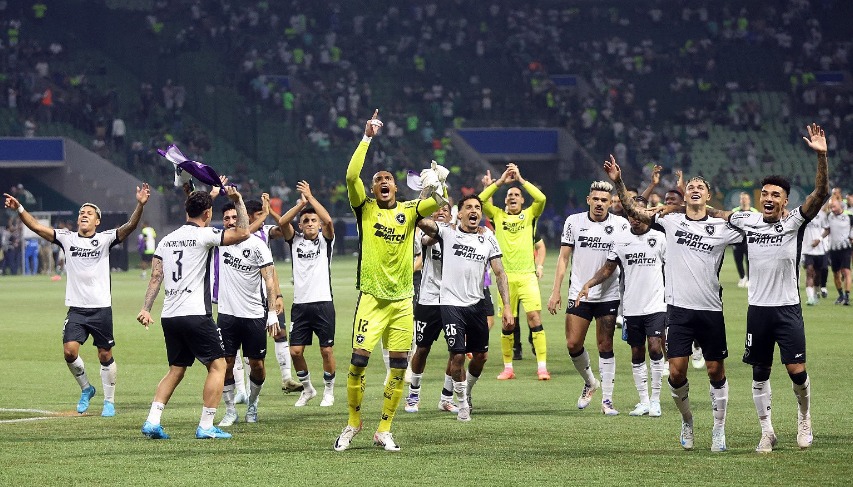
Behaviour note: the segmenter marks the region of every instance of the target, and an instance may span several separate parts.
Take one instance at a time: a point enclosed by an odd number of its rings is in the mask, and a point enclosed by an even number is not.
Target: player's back
[[[163,267],[164,299],[162,317],[209,315],[211,311],[210,263],[213,255],[212,248],[221,244],[224,235],[222,230],[210,227],[200,227],[192,223],[186,223],[163,238],[158,245],[154,255],[161,259]]]

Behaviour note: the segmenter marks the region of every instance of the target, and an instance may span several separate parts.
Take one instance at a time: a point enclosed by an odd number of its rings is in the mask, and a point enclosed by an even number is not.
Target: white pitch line
[[[52,411],[37,409],[4,408],[0,408],[0,413],[22,413],[41,414],[46,416],[31,417],[6,420],[0,420],[0,424],[7,424],[52,419],[64,417],[72,417],[70,416],[64,416],[60,413]]]

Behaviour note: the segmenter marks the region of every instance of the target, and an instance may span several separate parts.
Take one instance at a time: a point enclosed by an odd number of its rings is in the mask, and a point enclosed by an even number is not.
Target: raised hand
[[[490,170],[487,170],[485,175],[482,177],[481,181],[483,185],[484,188],[492,184],[494,181],[492,178]]]
[[[301,193],[306,200],[312,197],[310,186],[308,182],[303,180],[296,183],[296,190]]]
[[[523,184],[525,182],[523,178],[520,173],[520,169],[518,167],[515,163],[510,163],[506,166],[513,171],[512,176],[512,180],[518,181],[518,182]]]
[[[138,203],[144,206],[147,202],[150,196],[150,188],[148,183],[143,183],[142,187],[136,187],[136,199]]]
[[[4,193],[5,200],[4,204],[5,208],[16,210],[21,206],[19,201],[14,197],[9,194]]]
[[[262,205],[262,209],[263,213],[268,214],[270,211],[270,195],[267,193],[262,193],[261,198]]]
[[[661,174],[662,168],[662,166],[658,165],[654,165],[652,172],[651,179],[652,184],[656,186],[660,183]]]
[[[508,181],[513,181],[514,171],[512,168],[508,167],[507,168],[496,182],[498,186],[502,185]]]
[[[621,178],[621,169],[617,163],[614,156],[611,153],[609,161],[605,161],[603,167],[608,176],[611,180],[615,182]]]
[[[213,186],[210,192],[210,196],[215,199],[219,194],[220,194],[221,190],[220,186]],[[220,181],[223,187],[227,185],[229,179],[225,176],[220,176]]]
[[[383,124],[378,117],[378,109],[376,109],[371,119],[366,122],[365,130],[364,135],[368,137],[373,137],[378,134]]]
[[[809,138],[803,137],[803,139],[807,144],[811,148],[816,152],[821,153],[825,153],[827,150],[827,144],[823,128],[814,123],[810,126],[806,127],[809,134]]]
[[[228,186],[227,188],[226,186],[226,194],[228,198],[232,201],[236,202],[240,200],[242,195],[238,192],[236,188],[232,186]]]

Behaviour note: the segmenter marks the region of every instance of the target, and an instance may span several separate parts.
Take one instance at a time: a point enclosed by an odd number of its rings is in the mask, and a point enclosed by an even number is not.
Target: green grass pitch
[[[473,421],[464,425],[436,408],[447,351],[442,340],[434,346],[423,381],[421,413],[409,414],[399,409],[392,430],[403,451],[394,454],[372,446],[372,434],[379,420],[384,367],[378,355],[370,361],[364,407],[365,428],[347,452],[334,452],[330,446],[346,422],[346,372],[350,354],[351,319],[355,300],[355,258],[336,258],[332,267],[337,315],[337,370],[336,405],[321,409],[319,396],[305,408],[293,408],[297,394],[285,395],[279,388],[280,374],[273,354],[268,354],[268,380],[260,401],[260,423],[233,425],[233,440],[204,442],[193,438],[200,411],[204,366],[192,366],[164,412],[163,423],[172,440],[148,441],[140,433],[156,385],[167,369],[162,335],[158,324],[147,331],[135,321],[147,283],[136,271],[113,274],[112,286],[118,371],[116,418],[100,418],[102,396],[95,350],[89,342],[80,349],[91,381],[99,390],[86,417],[72,413],[80,392],[62,360],[61,337],[65,280],[53,283],[46,277],[0,277],[0,372],[4,394],[0,417],[0,485],[282,485],[415,485],[477,482],[482,485],[847,485],[853,473],[853,416],[846,410],[853,397],[853,376],[849,373],[851,309],[832,305],[833,295],[816,307],[805,307],[815,438],[813,448],[801,452],[796,446],[796,405],[785,369],[777,361],[772,372],[774,423],[780,441],[776,452],[762,456],[754,452],[760,433],[751,395],[751,370],[740,361],[746,309],[746,289],[739,289],[730,254],[721,271],[731,357],[727,362],[730,391],[727,429],[728,453],[710,454],[711,416],[707,377],[703,371],[690,370],[692,405],[695,413],[696,451],[684,452],[678,444],[679,416],[664,384],[661,418],[627,416],[637,399],[632,379],[628,346],[617,338],[616,417],[603,417],[597,409],[598,392],[589,410],[580,411],[574,406],[582,385],[565,348],[563,314],[542,316],[548,339],[550,382],[536,381],[535,364],[525,337],[524,360],[515,363],[517,379],[500,383],[494,378],[501,370],[499,326],[492,330],[492,354],[474,391]],[[316,345],[305,350],[316,386],[322,387],[319,351]],[[541,286],[544,305],[550,292],[556,255],[552,250]],[[278,264],[286,301],[292,298],[289,264]],[[70,413],[67,417],[8,422],[46,414],[15,409]],[[586,338],[596,372],[594,331]],[[246,406],[237,405],[242,419]],[[160,299],[154,309],[159,317]]]

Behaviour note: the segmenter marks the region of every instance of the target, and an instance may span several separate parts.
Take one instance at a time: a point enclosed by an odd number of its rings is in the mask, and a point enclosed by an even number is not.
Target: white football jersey
[[[823,232],[828,226],[827,214],[820,210],[817,215],[812,220],[807,223],[802,242],[802,253],[806,255],[811,255],[815,256],[824,255],[826,251],[825,245],[823,239]],[[816,239],[819,243],[815,246],[812,245]]]
[[[241,318],[262,318],[266,316],[268,297],[265,283],[261,275],[260,269],[273,264],[272,255],[265,242],[253,235],[248,239],[235,245],[219,247],[218,252],[219,285],[218,300],[218,312]]]
[[[330,268],[334,244],[334,239],[328,241],[320,232],[314,240],[305,239],[302,233],[296,232],[292,239],[287,241],[291,248],[292,268],[294,279],[294,303],[332,302],[332,293],[330,275]]]
[[[120,243],[115,229],[95,233],[92,237],[82,237],[78,233],[65,229],[54,229],[54,242],[60,246],[65,253],[67,276],[65,305],[70,307],[93,308],[111,307],[111,281],[109,259],[109,255],[111,247]]]
[[[850,239],[853,238],[853,215],[842,213],[837,215],[830,211],[827,217],[830,233],[828,234],[830,250],[846,249],[851,247]]]
[[[739,212],[732,214],[729,220],[731,224],[745,232],[748,249],[749,273],[748,304],[756,306],[780,306],[800,304],[798,285],[798,268],[801,246],[807,222],[801,211],[801,207],[797,207],[786,217],[779,221],[770,223],[764,221],[761,213]]]
[[[423,267],[421,273],[421,284],[418,303],[424,305],[440,305],[440,298],[442,275],[442,249],[440,241],[428,246],[422,246]]]
[[[193,316],[208,315],[212,314],[211,303],[210,263],[213,255],[212,248],[221,245],[224,235],[221,229],[210,227],[200,227],[189,221],[162,239],[153,255],[162,261],[164,276],[163,280],[164,294],[162,317]]]
[[[693,310],[722,311],[722,290],[719,280],[719,273],[726,247],[743,241],[743,234],[723,219],[707,217],[700,220],[692,220],[682,213],[674,213],[661,217],[655,214],[655,221],[659,230],[663,230],[666,236],[667,262],[665,269],[665,299],[668,304]]]
[[[493,232],[487,229],[482,233],[467,233],[459,229],[446,224],[438,223],[440,241],[444,250],[442,254],[442,277],[440,295],[440,304],[459,307],[476,305],[484,297],[483,290],[484,275],[491,259],[501,257],[501,250]]]
[[[614,240],[619,234],[628,231],[629,225],[626,218],[609,213],[603,222],[596,222],[590,219],[588,212],[583,212],[568,216],[565,221],[561,239],[561,245],[573,248],[568,300],[574,302],[583,286],[605,263]],[[619,278],[620,272],[618,271],[601,284],[589,290],[589,294],[585,302],[599,302],[616,301],[620,299]]]
[[[650,229],[645,233],[638,235],[630,231],[623,232],[615,238],[613,245],[608,254],[608,260],[615,261],[619,263],[624,281],[624,289],[622,299],[623,315],[628,316],[642,316],[666,311],[666,303],[664,299],[664,278],[663,273],[666,251],[665,235],[661,231]]]

